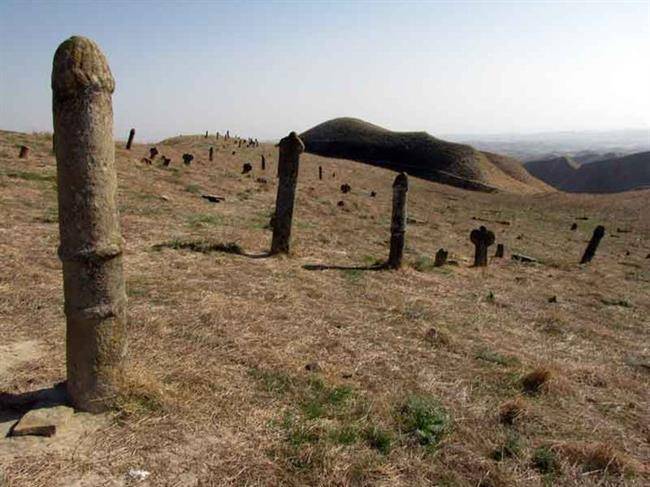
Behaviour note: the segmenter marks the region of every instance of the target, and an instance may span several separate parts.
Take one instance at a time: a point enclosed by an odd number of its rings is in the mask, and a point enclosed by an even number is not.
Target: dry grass
[[[407,235],[406,264],[401,271],[306,270],[304,264],[367,266],[386,258],[393,174],[380,169],[308,155],[302,157],[291,257],[250,258],[269,250],[269,218],[275,198],[277,149],[269,145],[241,149],[200,136],[178,138],[156,146],[173,161],[170,168],[139,163],[150,147],[136,144],[130,153],[118,146],[119,205],[126,244],[125,269],[129,299],[129,385],[111,425],[86,437],[72,450],[35,449],[28,454],[0,458],[0,469],[11,486],[128,485],[127,473],[132,467],[152,471],[148,485],[539,485],[648,484],[647,471],[610,468],[587,474],[559,450],[554,450],[560,469],[542,473],[533,462],[539,445],[603,443],[641,465],[650,462],[647,369],[650,305],[650,262],[646,242],[650,240],[649,191],[605,196],[552,194],[533,196],[476,193],[413,179],[409,192],[410,223]],[[65,331],[56,208],[55,167],[47,135],[0,133],[0,334],[5,345],[34,340],[37,356],[13,365],[0,379],[0,393],[19,394],[50,386],[65,378]],[[539,258],[538,265],[495,258],[486,269],[470,269],[473,248],[468,233],[478,225],[473,217],[510,224],[488,223],[506,249]],[[541,364],[554,372],[549,393],[526,396],[529,413],[513,427],[494,420],[500,404],[521,400],[521,378]],[[590,266],[576,264],[596,224],[632,229],[629,234],[608,232]],[[442,246],[458,264],[439,268],[425,265]],[[196,191],[225,196],[226,201],[212,205]],[[18,143],[33,148],[29,160],[18,160]],[[196,156],[191,167],[182,167],[181,155],[188,151]],[[404,407],[410,398],[417,398],[428,407]],[[215,162],[207,162],[208,145],[215,144]],[[573,233],[569,227],[576,217],[587,217]],[[252,175],[240,175],[244,162],[253,164]],[[321,365],[319,373],[304,370],[312,361]],[[266,155],[267,172],[260,171],[260,154]],[[324,166],[326,180],[318,182],[318,165]],[[349,183],[353,191],[342,196],[339,187]]]

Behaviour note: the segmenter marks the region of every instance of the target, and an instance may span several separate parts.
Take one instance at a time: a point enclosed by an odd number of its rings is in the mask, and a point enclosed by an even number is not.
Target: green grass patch
[[[427,256],[419,256],[413,264],[414,269],[420,272],[425,272],[433,270],[435,268],[434,264],[435,260]]]
[[[14,179],[22,179],[28,181],[55,182],[56,182],[56,174],[43,174],[31,172],[23,171],[6,171],[4,174],[8,177]]]
[[[402,426],[404,432],[413,440],[419,444],[429,449],[435,449],[439,444],[442,439],[451,429],[451,419],[447,412],[438,401],[428,396],[420,395],[411,395],[398,410],[398,418]]]
[[[346,281],[352,284],[358,283],[363,277],[363,271],[359,269],[344,269],[340,271]]]
[[[379,427],[375,425],[367,427],[363,434],[368,446],[378,451],[384,455],[390,453],[394,440],[394,435],[388,430]]]
[[[201,192],[201,188],[200,187],[198,184],[190,184],[185,187],[185,191],[194,194],[198,194]]]
[[[194,214],[188,217],[188,225],[195,228],[205,226],[212,226],[221,225],[225,222],[221,215],[213,214]]]
[[[504,366],[515,365],[521,363],[516,357],[508,356],[503,355],[497,352],[492,351],[488,349],[481,349],[476,353],[475,358],[481,360],[488,362],[493,363]]]
[[[541,446],[533,451],[531,459],[532,466],[541,473],[546,475],[558,473],[560,470],[560,464],[556,454],[549,446]]]

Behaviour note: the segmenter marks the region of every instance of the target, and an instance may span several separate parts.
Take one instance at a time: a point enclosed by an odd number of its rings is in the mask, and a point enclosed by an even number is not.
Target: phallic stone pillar
[[[266,169],[266,163],[265,156],[263,155],[261,155],[261,169],[264,170]]]
[[[470,238],[475,247],[474,267],[482,267],[487,266],[488,258],[488,247],[494,243],[495,239],[494,232],[487,230],[485,226],[482,226],[478,229],[473,230],[470,234]]]
[[[149,149],[150,155],[150,159],[153,161],[159,153],[156,147],[153,147]]]
[[[495,254],[495,258],[503,258],[504,256],[505,251],[504,244],[499,243],[497,246]]]
[[[278,173],[279,179],[272,236],[271,254],[289,253],[293,211],[298,174],[300,154],[304,151],[305,146],[295,132],[291,132],[288,136],[280,140],[279,145]]]
[[[29,147],[25,146],[26,145],[22,145],[20,146],[19,157],[20,159],[24,159],[28,158],[29,154]]]
[[[132,144],[135,134],[135,129],[133,128],[131,129],[130,130],[129,135],[126,146],[126,149],[129,150],[131,149]]]
[[[318,176],[320,181],[323,177],[323,173],[322,166],[319,166],[318,171],[319,176]]]
[[[601,240],[605,234],[605,230],[604,226],[600,225],[595,228],[592,237],[581,259],[580,263],[583,264],[590,262],[594,256],[597,249]]]
[[[448,255],[448,251],[445,251],[447,250],[441,248],[437,252],[435,256],[434,265],[434,267],[441,267],[445,265],[447,261]]]
[[[209,161],[211,162],[213,161],[213,157],[214,149],[213,147],[210,147],[209,152]]]
[[[67,391],[72,404],[79,409],[96,413],[110,407],[123,376],[127,340],[126,297],[122,263],[123,246],[116,203],[117,181],[114,160],[112,95],[115,83],[105,57],[94,42],[82,37],[71,37],[59,46],[54,56],[51,82],[53,93],[53,118],[56,141],[60,242],[59,255],[62,260],[66,319]]]
[[[393,185],[393,197],[391,227],[390,249],[387,267],[393,269],[399,269],[401,265],[405,243],[405,238],[407,215],[406,202],[407,204],[408,179],[407,174],[403,172],[396,176]]]

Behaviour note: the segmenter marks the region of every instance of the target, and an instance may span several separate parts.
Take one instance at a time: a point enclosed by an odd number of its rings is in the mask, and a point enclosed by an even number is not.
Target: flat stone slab
[[[11,431],[11,436],[42,436],[51,437],[56,433],[57,429],[65,425],[74,414],[74,410],[66,406],[57,406],[55,407],[47,407],[31,410],[24,415],[14,426]]]
[[[538,261],[536,258],[520,254],[516,254],[515,253],[511,254],[511,259],[514,260],[526,263],[537,263]]]

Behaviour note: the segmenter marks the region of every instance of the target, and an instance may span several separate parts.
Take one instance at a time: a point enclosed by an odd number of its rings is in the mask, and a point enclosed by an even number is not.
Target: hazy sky
[[[176,134],[223,131],[261,138],[275,138],[293,130],[301,131],[336,116],[354,116],[397,130],[426,130],[432,134],[509,132],[516,133],[555,130],[595,130],[650,126],[650,1],[597,3],[469,2],[154,2],[148,1],[36,2],[0,0],[0,129],[51,131],[50,71],[53,54],[58,44],[73,34],[93,38],[107,56],[117,84],[114,100],[116,138],[125,138],[130,127],[137,127],[138,138],[152,140]]]

